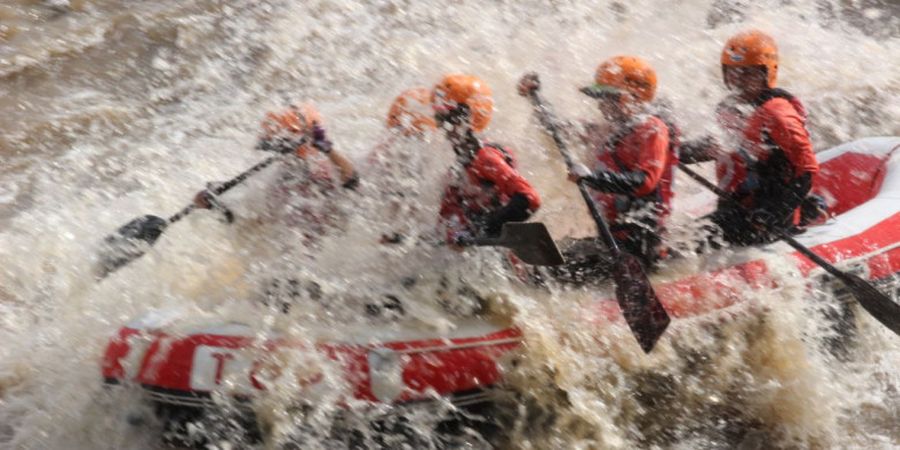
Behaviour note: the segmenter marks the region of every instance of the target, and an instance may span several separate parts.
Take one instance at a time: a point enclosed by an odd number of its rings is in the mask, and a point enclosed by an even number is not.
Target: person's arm
[[[707,136],[700,138],[686,141],[681,143],[679,150],[679,161],[686,164],[695,164],[713,160],[716,158],[716,154],[721,152],[720,147],[716,139],[711,136]]]
[[[312,140],[312,146],[322,153],[328,156],[329,160],[338,169],[341,185],[346,188],[353,189],[359,184],[359,177],[352,162],[335,150],[332,142],[326,137],[325,130],[321,127],[317,125],[313,127]]]
[[[491,182],[499,192],[509,198],[506,204],[490,212],[481,218],[479,226],[486,235],[493,236],[499,235],[504,223],[515,221],[525,221],[541,206],[541,199],[537,192],[527,180],[506,162],[498,151],[482,150],[473,162],[472,167],[478,177]]]
[[[541,202],[540,196],[531,184],[515,169],[508,164],[499,151],[481,150],[471,165],[471,169],[477,177],[492,183],[499,192],[509,198],[519,194],[527,201],[527,209],[533,212],[540,208]]]
[[[338,168],[341,184],[344,188],[354,189],[359,183],[359,177],[352,162],[336,151],[333,150],[328,153],[329,160]]]
[[[586,172],[589,174],[583,176],[576,174],[573,181],[583,180],[588,186],[595,190],[605,192],[623,194],[632,194],[647,182],[647,177],[645,173],[638,170],[623,172],[615,172],[604,170],[598,170],[592,173]],[[570,176],[570,180],[574,177]]]

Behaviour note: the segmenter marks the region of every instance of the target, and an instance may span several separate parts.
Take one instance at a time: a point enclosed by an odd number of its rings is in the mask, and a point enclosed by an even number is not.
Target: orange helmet
[[[280,113],[268,112],[262,123],[263,133],[260,139],[267,140],[281,138],[298,138],[305,135],[311,135],[315,126],[321,127],[323,123],[321,116],[315,108],[310,104],[299,104],[292,105],[286,110]],[[304,157],[313,152],[308,144],[303,144],[297,148],[295,152],[299,156]]]
[[[595,75],[595,82],[593,86],[583,88],[582,92],[597,99],[606,93],[627,93],[632,101],[643,102],[649,102],[654,98],[657,85],[657,78],[656,73],[652,66],[643,59],[632,56],[616,56],[603,62],[597,67]]]
[[[458,74],[451,74],[445,76],[434,88],[431,95],[432,107],[437,114],[450,112],[456,109],[461,105],[467,106],[470,123],[474,131],[482,131],[489,124],[493,110],[493,102],[491,90],[482,80],[474,76]]]
[[[426,88],[414,88],[402,92],[394,101],[389,110],[387,120],[387,127],[394,129],[398,129],[405,135],[411,135],[434,129],[436,126],[433,116],[429,110],[429,106],[431,101],[431,91]]]
[[[724,46],[721,57],[721,64],[725,67],[741,67],[764,66],[767,70],[767,81],[770,88],[775,87],[778,67],[778,51],[776,43],[772,37],[758,30],[749,30],[737,34],[731,37]]]
[[[262,125],[264,133],[264,137],[270,137],[289,134],[306,134],[312,132],[314,125],[322,126],[322,120],[320,115],[316,109],[310,104],[301,104],[297,105],[292,105],[286,110],[280,113],[267,113]]]

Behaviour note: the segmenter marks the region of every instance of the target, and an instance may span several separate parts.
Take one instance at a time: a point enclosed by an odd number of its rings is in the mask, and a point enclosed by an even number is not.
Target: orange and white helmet
[[[322,127],[323,123],[320,113],[310,103],[292,105],[280,113],[268,112],[262,123],[262,134],[259,138],[264,141],[276,139],[298,139],[305,136],[311,137],[315,127]],[[304,157],[313,152],[309,143],[298,146],[295,152],[298,156]]]
[[[490,121],[493,111],[493,105],[492,92],[486,83],[477,77],[463,74],[448,74],[432,89],[431,102],[436,117],[452,115],[454,112],[462,110],[461,106],[465,106],[472,129],[477,132],[484,130]]]
[[[297,105],[292,105],[285,111],[278,113],[268,112],[262,124],[263,132],[263,137],[272,137],[288,135],[302,135],[311,133],[315,125],[322,126],[322,118],[316,109],[311,104],[299,104]]]
[[[389,110],[386,123],[389,128],[398,130],[405,136],[420,134],[426,131],[435,129],[436,125],[430,106],[431,102],[431,91],[423,87],[406,90],[396,97]]]
[[[774,88],[777,80],[778,62],[778,49],[774,39],[764,32],[757,30],[749,30],[733,35],[726,43],[721,54],[721,63],[723,68],[728,67],[751,67],[760,66],[767,68],[767,79],[768,87]]]
[[[625,94],[625,102],[649,102],[653,100],[657,86],[657,75],[652,66],[643,59],[633,56],[616,56],[600,63],[595,71],[595,85],[580,89],[583,93],[594,98],[598,98],[610,93]]]

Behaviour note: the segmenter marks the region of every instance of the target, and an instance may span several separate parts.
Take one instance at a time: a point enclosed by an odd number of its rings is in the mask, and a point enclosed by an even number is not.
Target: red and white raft
[[[253,326],[237,323],[187,328],[180,326],[177,333],[167,331],[169,325],[185,317],[177,311],[155,311],[121,328],[107,346],[102,365],[103,376],[108,384],[132,382],[144,388],[151,401],[165,405],[200,408],[213,406],[212,391],[224,392],[240,399],[249,398],[267,389],[267,384],[283,369],[270,357],[273,353],[289,351],[310,352],[310,344],[278,336],[262,340]],[[452,331],[427,333],[409,330],[392,337],[361,337],[357,343],[351,338],[320,342],[312,346],[316,354],[328,360],[328,370],[342,373],[341,387],[349,397],[338,400],[344,404],[354,400],[391,404],[404,404],[443,397],[459,408],[484,402],[488,395],[483,389],[499,382],[501,375],[498,362],[521,343],[521,333],[517,328],[497,326],[476,318],[459,319]],[[308,389],[322,380],[321,359],[309,358],[315,367],[292,368],[299,388]]]
[[[315,345],[317,352],[338,365],[354,399],[377,403],[402,404],[438,397],[448,398],[459,406],[485,401],[484,389],[501,381],[500,361],[521,345],[522,335],[518,329],[493,325],[477,318],[465,319],[449,334],[410,334],[402,338],[355,342],[348,340],[321,342]],[[211,405],[211,393],[237,381],[239,395],[251,397],[266,387],[259,374],[266,365],[247,348],[270,350],[302,346],[283,337],[260,340],[252,327],[238,323],[202,327],[170,333],[165,325],[174,318],[154,313],[123,327],[108,344],[101,369],[108,383],[134,382],[144,388],[155,403],[200,408]],[[859,140],[818,154],[822,168],[814,189],[827,199],[833,218],[797,237],[800,241],[840,268],[851,269],[876,282],[887,282],[900,273],[900,137],[884,137]],[[752,260],[671,281],[657,281],[654,288],[673,319],[696,316],[740,302],[747,287],[772,287],[773,279],[766,258]],[[783,244],[775,243],[761,250],[795,264],[813,284],[821,281],[822,270]],[[597,301],[598,321],[618,320],[618,308],[612,299]],[[320,381],[313,369],[299,384],[313,385]]]

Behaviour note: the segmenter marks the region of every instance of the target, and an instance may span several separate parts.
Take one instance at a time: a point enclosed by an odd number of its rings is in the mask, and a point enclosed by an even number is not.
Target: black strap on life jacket
[[[757,107],[761,106],[770,100],[776,98],[782,98],[791,101],[797,100],[795,96],[789,92],[781,88],[770,88],[762,92],[752,103]]]

